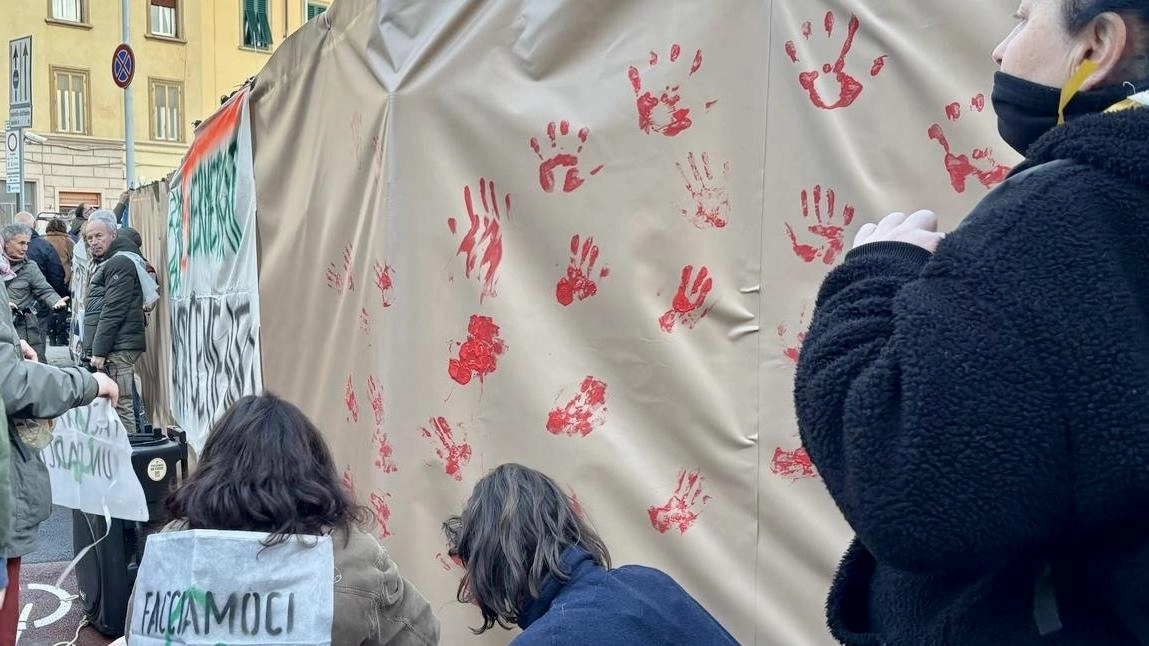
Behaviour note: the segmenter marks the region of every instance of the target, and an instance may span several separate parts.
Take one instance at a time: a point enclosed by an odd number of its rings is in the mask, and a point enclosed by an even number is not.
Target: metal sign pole
[[[133,93],[130,83],[124,90],[124,117],[125,141],[126,186],[129,190],[135,188],[136,174],[135,169]],[[130,45],[130,5],[129,0],[121,0],[122,26],[122,42]],[[125,225],[127,218],[125,214]]]

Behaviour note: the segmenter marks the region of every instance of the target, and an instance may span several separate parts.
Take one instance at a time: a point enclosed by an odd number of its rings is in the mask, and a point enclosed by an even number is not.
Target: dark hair
[[[1099,15],[1106,12],[1116,12],[1126,23],[1129,33],[1129,41],[1122,60],[1109,82],[1116,85],[1126,81],[1143,81],[1149,78],[1149,0],[1063,0],[1063,16],[1066,27],[1070,34],[1077,34]],[[1146,87],[1138,87],[1137,91],[1144,91]]]
[[[55,232],[66,233],[67,229],[63,221],[54,217],[53,219],[49,220],[46,227],[46,232]]]
[[[166,508],[174,518],[186,520],[190,528],[267,532],[271,534],[264,545],[282,544],[292,534],[320,535],[334,529],[350,530],[354,526],[365,526],[370,512],[354,502],[342,486],[329,450],[318,430],[297,407],[271,394],[243,397],[230,407],[210,432],[196,469],[186,482],[167,498]]]
[[[143,245],[142,237],[138,231],[130,227],[125,226],[120,228],[119,235],[121,235],[129,240],[138,247],[142,249]]]
[[[599,565],[610,568],[610,557],[604,542],[576,510],[573,502],[552,479],[540,472],[517,464],[505,464],[496,468],[477,483],[461,515],[452,517],[443,524],[451,556],[460,559],[466,572],[458,587],[457,600],[478,605],[483,617],[483,627],[471,630],[478,635],[497,625],[507,629],[516,623],[528,604],[539,596],[542,582],[549,575],[565,581],[570,575],[562,569],[561,556],[568,547],[577,545],[587,550]]]

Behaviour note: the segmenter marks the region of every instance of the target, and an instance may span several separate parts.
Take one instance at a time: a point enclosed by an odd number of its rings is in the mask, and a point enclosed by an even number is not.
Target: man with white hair
[[[115,213],[102,209],[90,214],[84,230],[84,239],[93,261],[93,266],[84,308],[83,335],[83,350],[94,368],[103,371],[116,382],[119,388],[119,398],[116,405],[118,415],[129,433],[137,432],[131,397],[135,363],[146,349],[144,308],[157,298],[155,282],[147,273],[138,246],[128,238],[119,235]]]
[[[39,360],[45,362],[46,343],[45,330],[41,326],[36,313],[39,307],[50,310],[65,308],[68,299],[57,292],[45,279],[38,265],[31,260],[30,247],[32,230],[23,224],[11,224],[0,228],[0,236],[3,240],[3,252],[15,276],[7,283],[8,302],[18,335],[34,349]]]

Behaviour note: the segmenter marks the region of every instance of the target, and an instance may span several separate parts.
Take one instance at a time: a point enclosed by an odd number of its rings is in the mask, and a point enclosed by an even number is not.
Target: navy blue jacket
[[[514,646],[598,646],[737,645],[736,641],[709,613],[669,576],[656,569],[640,566],[626,566],[608,570],[595,563],[590,553],[578,546],[568,548],[562,558],[562,567],[571,574],[565,582],[548,575],[541,586],[540,595],[523,611],[519,624],[525,631],[510,643]]]
[[[46,240],[39,236],[38,232],[33,232],[29,242],[27,255],[40,269],[47,281],[58,294],[66,296],[69,292],[69,287],[64,280],[64,270],[58,254],[53,246]]]
[[[856,248],[825,280],[799,361],[794,395],[803,443],[857,539],[841,564],[828,604],[829,627],[839,640],[850,645],[997,644],[1044,646],[1135,644],[1134,625],[1149,620],[1149,108],[1081,117],[1046,134],[1032,146],[1020,173],[993,191],[933,253],[902,243],[877,243]]]

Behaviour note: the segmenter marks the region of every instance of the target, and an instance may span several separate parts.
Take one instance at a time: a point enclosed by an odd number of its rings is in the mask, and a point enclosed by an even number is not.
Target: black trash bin
[[[75,555],[108,532],[108,536],[101,541],[77,564],[75,572],[80,598],[89,622],[100,632],[110,637],[123,636],[128,601],[142,556],[146,537],[164,525],[163,501],[177,480],[177,466],[180,480],[187,477],[187,458],[186,435],[177,429],[169,429],[167,436],[157,428],[148,433],[129,434],[134,470],[143,487],[151,521],[144,523],[113,518],[109,529],[102,515],[88,514],[78,510],[73,510],[73,546]]]

